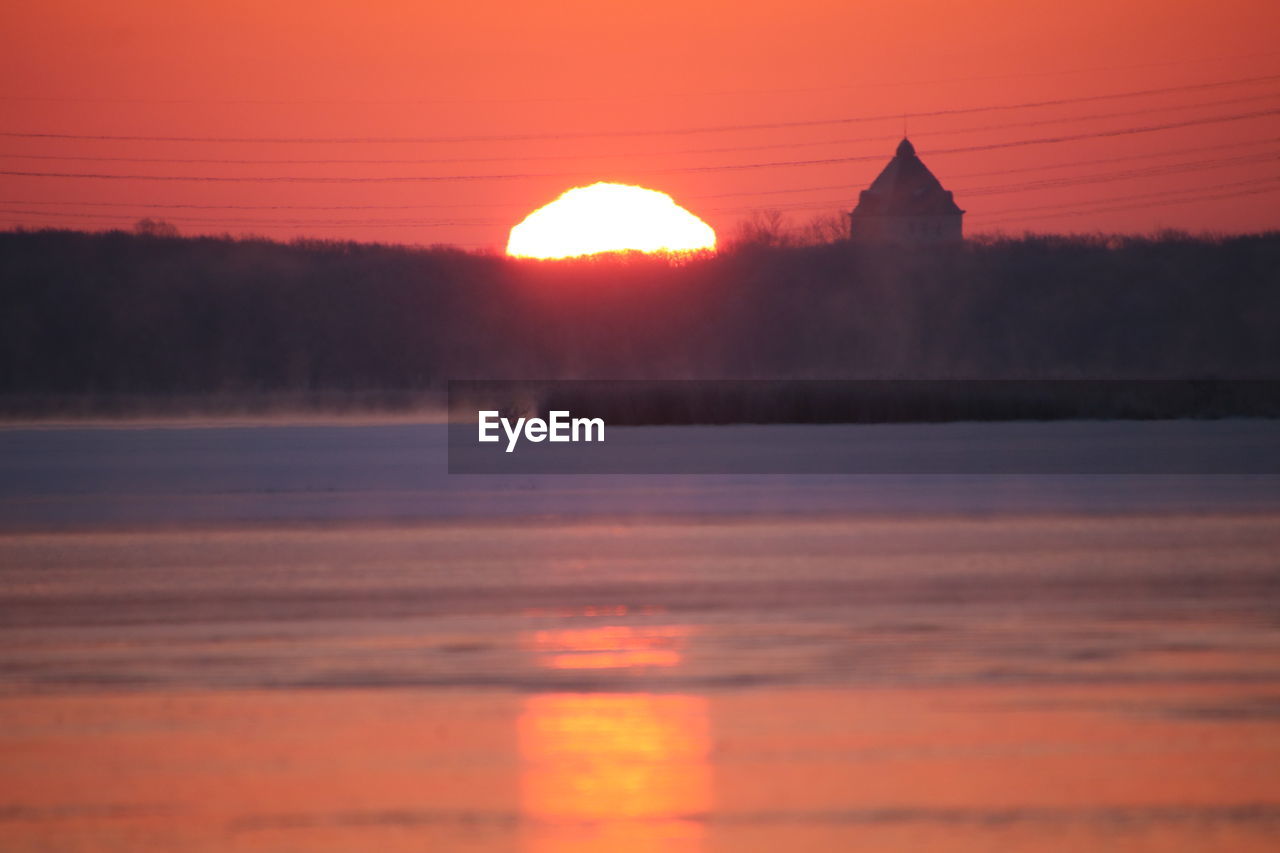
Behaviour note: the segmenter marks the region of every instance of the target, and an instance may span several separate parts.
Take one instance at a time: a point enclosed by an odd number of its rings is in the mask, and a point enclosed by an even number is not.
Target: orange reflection
[[[661,626],[643,627],[606,626],[597,628],[537,631],[531,635],[528,645],[539,656],[538,665],[554,669],[583,669],[669,667],[677,666],[682,660],[681,645],[690,632],[686,626]]]
[[[703,838],[702,816],[710,810],[712,799],[707,701],[700,696],[627,694],[608,695],[550,694],[527,698],[517,725],[521,758],[521,810],[528,822],[526,850],[559,852],[604,850],[616,853],[701,850]]]

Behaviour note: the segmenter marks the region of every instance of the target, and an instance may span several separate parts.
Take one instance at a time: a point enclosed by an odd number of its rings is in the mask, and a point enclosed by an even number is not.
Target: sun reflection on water
[[[526,697],[517,725],[522,768],[520,790],[522,812],[527,822],[525,849],[539,853],[607,850],[611,853],[692,853],[703,848],[703,818],[712,807],[712,783],[709,759],[710,726],[706,699],[700,696],[630,693],[553,693]],[[595,628],[533,632],[528,643],[541,666],[552,669],[642,669],[678,666],[688,629],[678,626],[642,627],[607,626]]]
[[[605,626],[594,628],[538,631],[531,634],[527,646],[538,655],[538,665],[549,669],[626,669],[648,667],[675,667],[682,661],[681,647],[690,630],[683,626],[654,626],[646,627]]]
[[[703,817],[711,807],[711,773],[708,759],[709,733],[706,699],[696,696],[637,694],[547,694],[527,698],[517,727],[523,768],[520,787],[522,812],[530,821],[526,850],[541,851],[609,850],[614,853],[701,850]]]

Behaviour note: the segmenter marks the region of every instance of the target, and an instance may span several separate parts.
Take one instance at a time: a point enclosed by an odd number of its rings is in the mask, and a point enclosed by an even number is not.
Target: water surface
[[[1280,512],[1272,477],[449,477],[416,425],[297,427],[0,430],[0,846],[7,850],[625,850],[1273,850],[1280,842]]]

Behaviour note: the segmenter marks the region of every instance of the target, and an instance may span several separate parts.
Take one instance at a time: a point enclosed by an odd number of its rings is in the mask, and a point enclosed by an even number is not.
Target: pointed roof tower
[[[873,215],[889,215],[894,216],[915,215],[963,214],[963,212],[955,203],[951,192],[945,190],[939,181],[916,154],[914,146],[905,136],[899,144],[893,157],[866,191],[862,193],[855,213],[862,212]]]
[[[910,140],[904,137],[898,145],[894,156],[866,190],[861,192],[858,204],[851,214],[851,237],[856,240],[899,242],[927,242],[960,239],[962,210],[956,205],[953,197],[919,158]]]

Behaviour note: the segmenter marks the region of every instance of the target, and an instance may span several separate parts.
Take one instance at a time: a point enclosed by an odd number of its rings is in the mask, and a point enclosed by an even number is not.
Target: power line
[[[1215,186],[1153,192],[1106,198],[1085,207],[1064,207],[1057,205],[1041,205],[997,211],[978,215],[1005,217],[984,222],[983,227],[1028,219],[1041,219],[1062,216],[1075,216],[1203,201],[1219,200],[1280,191],[1280,176],[1267,176]],[[347,228],[353,226],[409,227],[460,227],[489,225],[481,221],[355,220],[235,220],[192,217],[179,218],[175,221],[233,227],[330,228]],[[111,223],[136,221],[136,217],[104,214],[84,214],[84,218]],[[63,215],[34,211],[0,210],[0,214],[31,214],[45,216]],[[1052,212],[1029,216],[1010,217],[1008,214],[1048,210]],[[822,209],[818,206],[795,205],[783,210]],[[752,209],[722,209],[718,213],[748,213]],[[1231,187],[1244,187],[1238,191],[1218,192]],[[487,244],[460,244],[473,247]],[[1144,200],[1140,203],[1115,203]]]
[[[1132,169],[1036,181],[996,185],[957,191],[963,196],[1008,194],[1093,183],[1145,178],[1159,175],[1209,170],[1259,162],[1272,162],[1277,159],[1270,151],[1262,154],[1238,157],[1183,161],[1145,169]],[[177,221],[267,226],[308,225],[325,226],[464,227],[496,227],[511,224],[509,219],[430,220],[414,219],[257,219],[253,220],[178,216],[169,216]],[[218,209],[291,210],[298,208],[288,206],[265,206],[137,205],[118,203],[82,203],[82,206],[123,206],[148,211],[157,207],[168,209],[214,208]],[[832,205],[848,203],[848,195],[835,199],[806,201],[772,207],[781,211],[829,209]],[[105,215],[100,213],[45,211],[13,208],[0,211],[8,214],[97,219]],[[304,209],[412,209],[425,206],[311,206]],[[701,215],[720,215],[751,212],[759,207],[736,207],[701,210]],[[723,198],[741,194],[719,194],[702,198]],[[41,204],[37,202],[10,201],[6,204]],[[136,218],[132,215],[114,214],[123,219]]]
[[[413,243],[373,241],[372,245],[402,246],[416,249],[479,250],[485,253],[498,247],[492,242],[452,242],[426,241]],[[38,230],[69,231],[76,233],[94,233],[98,231],[108,231],[115,232],[126,230],[121,228],[121,220],[105,218],[101,221],[94,223],[76,223],[80,227],[72,228],[55,223],[37,224]],[[241,240],[255,239],[272,240],[267,235],[252,231],[240,231],[234,234],[229,229],[217,233],[201,232],[201,236],[222,237]],[[354,242],[340,237],[327,238],[336,243]],[[304,233],[296,236],[295,239],[302,240],[308,239],[308,235]],[[28,226],[18,225],[13,227],[24,229]],[[305,226],[284,226],[296,228]]]
[[[391,205],[252,205],[234,204],[230,205],[177,203],[97,202],[63,202],[44,199],[32,200],[11,200],[0,200],[0,204],[60,206],[68,204],[89,207],[120,207],[140,209],[181,209],[269,211],[274,210],[414,210],[437,209],[478,208],[503,209],[524,209],[527,205],[474,203]]]
[[[1215,160],[1187,161],[1147,170],[1129,170],[1063,178],[1040,182],[1026,182],[997,185],[983,188],[954,191],[960,197],[1009,194],[1094,183],[1106,183],[1155,176],[1164,174],[1203,171],[1257,162],[1279,162],[1272,153],[1250,157],[1223,158]],[[772,207],[771,209],[782,211],[830,209],[832,205],[848,201],[847,196],[837,199],[813,200]],[[725,208],[704,212],[709,213],[721,213],[750,212],[759,208]]]
[[[395,176],[196,176],[47,172],[0,170],[0,175],[27,177],[178,182],[259,183],[305,183],[328,184],[355,183],[414,183],[495,181],[546,178],[580,178],[581,172],[456,175]],[[1280,109],[1264,110],[1194,119],[1168,123],[986,144],[939,149],[928,152],[933,156],[983,151],[1148,133],[1202,125],[1239,121],[1280,114]],[[883,160],[882,154],[832,158],[637,170],[628,170],[628,174],[646,175],[696,173],[765,169],[769,168],[832,165]]]
[[[1174,163],[1152,170],[1129,170],[1058,179],[1050,184],[1045,182],[1023,182],[962,191],[965,195],[991,195],[1016,193],[1046,188],[1141,178],[1158,174],[1202,171],[1256,162],[1273,162],[1276,158],[1269,154]],[[183,216],[170,216],[175,222],[187,222],[257,226],[376,227],[504,227],[511,224],[511,219],[458,219],[440,220],[371,218],[349,219],[237,219]],[[0,210],[4,214],[97,219],[110,216],[120,220],[137,219],[136,215],[70,211],[64,212],[9,208]],[[848,196],[837,199],[799,202],[771,208],[781,211],[822,210],[848,201]],[[705,209],[699,213],[706,216],[751,213],[759,207],[739,207]],[[1170,190],[1131,196],[1137,198],[1168,195]],[[1226,187],[1257,183],[1253,180],[1220,185]],[[1043,205],[1019,210],[1052,209],[1058,205]],[[996,213],[977,213],[978,216],[1004,215],[1009,210]],[[1204,188],[1172,192],[1201,192]],[[192,207],[187,204],[169,207]]]
[[[959,174],[950,176],[956,178],[985,177],[1086,166],[1173,156],[1184,154],[1234,149],[1280,143],[1280,136],[1263,139],[1207,146],[1197,146],[1107,158],[1036,165],[1031,167]],[[844,183],[840,184],[756,191],[750,191],[684,196],[687,201],[748,196],[785,195],[825,191],[858,192],[865,184]],[[1171,172],[1184,171],[1191,166],[1215,168],[1246,162],[1265,162],[1277,158],[1273,152],[1248,157],[1225,159],[1183,162],[1150,167],[1151,174],[1161,174],[1167,167]],[[1048,180],[1067,183],[1085,183],[1100,179],[1113,180],[1147,176],[1145,169],[1141,175],[1130,170],[1117,173],[1107,173],[1105,178],[1090,176],[1067,176]],[[988,194],[1040,188],[1041,182],[1004,185],[998,188],[960,189],[954,191],[956,195]]]
[[[38,139],[153,142],[282,144],[405,144],[462,143],[685,135],[840,125],[881,121],[993,112],[1122,99],[1278,81],[1280,75],[1262,76],[1123,92],[978,107],[956,108],[901,114],[851,117],[828,119],[679,128],[660,130],[593,131],[540,134],[506,134],[463,137],[215,137],[126,135],[2,131],[0,137]]]
[[[402,220],[380,219],[235,219],[201,217],[174,216],[167,218],[177,222],[195,222],[207,224],[227,224],[265,226],[305,226],[310,225],[330,227],[365,226],[428,227],[488,227],[510,225],[506,220]],[[137,220],[138,216],[119,214],[64,212],[53,212],[25,209],[0,209],[0,214],[98,219]]]
[[[61,206],[67,204],[90,207],[120,207],[146,209],[184,209],[269,211],[274,210],[407,210],[468,208],[523,209],[525,205],[476,203],[440,204],[385,205],[232,205],[172,203],[100,202],[64,202],[42,199],[38,200],[0,200],[0,204]]]
[[[1097,199],[1090,201],[1089,205],[1100,204],[1108,205],[1113,203],[1158,198],[1164,198],[1176,195],[1209,193],[1238,188],[1256,187],[1260,185],[1280,181],[1280,175],[1270,175],[1214,185],[1176,189],[1170,189]],[[1003,217],[1017,213],[1044,211],[1060,211],[1065,207],[1061,203],[1026,206],[994,211],[980,211],[968,215],[972,217]]]
[[[968,190],[956,190],[955,194],[960,197],[1013,194],[1030,191],[1096,183],[1106,183],[1169,174],[1205,171],[1252,163],[1278,162],[1277,157],[1269,152],[1265,154],[1243,157],[1181,162],[1142,170],[1128,170],[1056,179],[1050,182],[1024,182],[998,185]],[[782,211],[815,210],[829,210],[834,205],[847,205],[852,198],[849,194],[838,198],[813,200],[773,206],[767,209]],[[728,208],[712,208],[698,211],[700,215],[718,215],[748,213],[760,210],[759,206],[741,206]],[[825,189],[842,190],[857,190],[852,187],[833,187]]]
[[[1252,185],[1238,191],[1204,193],[1202,188],[1117,197],[1086,207],[1064,208],[1050,205],[1016,209],[998,212],[1007,218],[984,222],[983,227],[1028,220],[1052,218],[1060,216],[1079,216],[1133,209],[1141,209],[1197,202],[1230,199],[1280,191],[1280,175],[1244,182],[1222,185],[1223,188],[1243,184]],[[341,223],[318,223],[307,221],[266,222],[214,220],[207,220],[208,224],[219,224],[231,226],[246,226],[275,225],[279,227],[306,227],[310,228],[351,227]],[[1053,207],[1053,212],[1029,216],[1008,217],[1007,214],[1023,210],[1037,210]],[[114,217],[103,215],[97,221],[111,223],[133,220],[133,217]],[[449,223],[428,223],[404,222],[396,224],[402,227],[426,227],[430,225],[444,225]],[[488,248],[488,243],[448,244],[465,248]],[[1150,200],[1137,203],[1111,204],[1129,198]],[[202,222],[206,220],[190,219],[181,221]]]
[[[812,141],[706,148],[588,154],[515,155],[480,157],[412,158],[324,158],[320,159],[272,158],[189,158],[14,153],[0,153],[0,157],[25,160],[54,161],[205,165],[408,165],[603,160],[679,156],[691,154],[712,154],[820,147],[896,139],[895,134],[869,136]],[[1175,112],[1279,99],[1280,92],[1269,92],[1259,95],[1138,109],[983,125],[916,134],[917,138],[944,134],[948,136],[1136,116],[1156,113]]]
[[[1264,154],[1181,162],[1139,169],[1131,169],[1118,172],[1109,172],[1078,176],[1066,176],[1026,182],[964,189],[954,191],[969,197],[1019,191],[1045,189],[1082,184],[1158,176],[1262,162],[1277,162],[1276,152],[1264,152]]]
[[[1052,144],[1096,138],[1108,138],[1127,135],[1141,134],[1208,124],[1237,121],[1280,114],[1280,110],[1266,110],[1253,112],[1168,123],[1052,137],[1042,137],[1036,139],[941,149],[936,149],[930,152],[931,156],[982,151],[996,150],[1027,145],[1037,145]]]
[[[69,204],[84,207],[126,208],[152,210],[177,210],[320,211],[372,211],[476,208],[498,210],[524,210],[528,205],[511,204],[471,203],[382,205],[318,205],[274,204],[266,205],[120,202],[52,201],[45,199],[0,199],[0,204],[24,206],[63,206]],[[1040,164],[1023,168],[955,174],[953,178],[985,177],[1097,165],[1126,161],[1143,160],[1280,143],[1280,136],[1261,139],[1206,146],[1195,146],[1107,158]],[[795,194],[831,191],[856,192],[862,185],[847,183],[843,184],[682,196],[684,202],[713,199]]]
[[[1030,172],[1037,172],[1082,166],[1103,165],[1111,163],[1138,160],[1147,160],[1184,154],[1243,148],[1259,145],[1280,143],[1280,137],[1271,137],[1263,139],[1204,146],[1198,146],[1147,152],[1136,154],[1052,164],[1039,164],[1032,166],[991,171],[950,174],[949,178],[959,179],[977,177],[987,177]]]
[[[1223,200],[1256,195],[1268,194],[1280,191],[1280,179],[1274,179],[1278,182],[1271,185],[1225,193],[1209,194],[1149,201],[1139,203],[1087,208],[1066,208],[1050,213],[1013,217],[985,222],[984,227],[1027,220],[1055,218],[1061,216],[1082,216],[1136,209],[1142,209],[1208,201]]]

